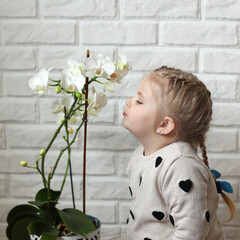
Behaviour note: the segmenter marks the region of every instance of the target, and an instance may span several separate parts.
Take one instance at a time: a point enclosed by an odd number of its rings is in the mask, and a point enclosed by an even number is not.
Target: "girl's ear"
[[[157,133],[163,135],[167,135],[171,133],[175,128],[175,124],[174,120],[170,117],[164,117],[164,118],[159,125],[157,129]]]

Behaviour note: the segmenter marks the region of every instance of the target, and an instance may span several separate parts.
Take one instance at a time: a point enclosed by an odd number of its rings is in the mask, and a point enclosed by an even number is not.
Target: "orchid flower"
[[[105,93],[106,90],[110,92],[114,92],[115,87],[113,82],[109,81],[106,81],[104,84],[103,92],[104,91]]]
[[[59,100],[58,99],[53,101],[52,106],[52,113],[56,114],[57,113],[61,113],[61,115],[59,119],[57,121],[58,124],[62,124],[61,123],[64,119],[64,107],[66,107],[66,112],[68,113],[70,109],[71,104],[72,102],[70,98],[66,97],[64,98],[62,98],[61,101]],[[77,113],[70,118],[69,123],[73,124],[76,123],[77,123],[77,118],[76,120]]]
[[[105,78],[110,76],[110,75],[114,73],[115,69],[115,65],[114,63],[110,61],[110,59],[101,53],[95,57],[91,57],[86,59],[85,63],[86,67],[86,76],[92,78],[96,76],[99,77],[101,76]]]
[[[117,69],[121,70],[125,69],[126,70],[132,69],[131,68],[128,63],[126,55],[123,53],[119,53],[118,56],[119,61],[118,61],[116,65]]]
[[[92,86],[91,90],[88,97],[89,101],[88,110],[89,114],[93,116],[98,116],[98,114],[101,110],[107,103],[108,102],[108,98],[107,98],[106,94],[105,94],[101,92],[96,92],[95,88]]]
[[[65,89],[75,91],[82,92],[82,88],[84,87],[85,82],[85,78],[83,74],[85,74],[85,67],[83,62],[78,63],[78,62],[73,60],[69,60],[68,63],[68,68],[63,70],[62,75],[62,85]]]
[[[48,83],[49,75],[49,71],[53,69],[53,67],[52,67],[47,70],[45,68],[43,69],[39,72],[31,77],[28,82],[29,86],[34,92],[39,94],[41,95],[47,88],[48,90]]]
[[[121,83],[121,81],[127,74],[129,69],[130,71],[131,67],[128,62],[127,59],[126,55],[122,53],[119,53],[118,56],[118,62],[116,64],[116,69],[114,73],[113,75],[112,73],[111,80],[118,83]]]

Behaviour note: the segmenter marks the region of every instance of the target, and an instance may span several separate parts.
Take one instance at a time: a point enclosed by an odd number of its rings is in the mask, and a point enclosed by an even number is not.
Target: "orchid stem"
[[[44,176],[44,167],[45,157],[48,151],[52,145],[57,136],[60,132],[60,131],[63,126],[65,121],[68,121],[66,120],[62,122],[55,132],[55,133],[53,137],[45,150],[46,150],[46,152],[44,156],[43,155],[42,160],[41,171]],[[68,114],[67,113],[66,119],[69,119],[69,117],[77,101],[77,98],[75,98],[73,103]],[[54,166],[52,174],[53,176],[56,168],[55,166]],[[43,180],[44,187],[47,188],[46,182],[44,181]],[[58,160],[59,162],[59,159]]]

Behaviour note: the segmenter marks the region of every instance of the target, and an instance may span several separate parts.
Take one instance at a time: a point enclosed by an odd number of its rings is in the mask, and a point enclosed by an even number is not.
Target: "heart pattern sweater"
[[[183,141],[178,141],[163,147],[150,155],[144,156],[144,147],[140,144],[132,154],[127,167],[127,171],[129,179],[129,192],[131,199],[131,206],[129,212],[129,216],[126,221],[127,225],[127,235],[125,239],[130,240],[208,240],[225,240],[225,236],[221,225],[217,216],[217,211],[219,199],[215,182],[210,171],[197,154],[190,143]]]

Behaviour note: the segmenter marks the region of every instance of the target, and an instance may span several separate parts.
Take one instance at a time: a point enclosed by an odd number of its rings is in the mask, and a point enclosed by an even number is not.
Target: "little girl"
[[[127,99],[122,123],[141,143],[133,152],[127,167],[127,172],[130,179],[129,191],[132,199],[132,203],[128,219],[127,240],[224,240],[225,236],[221,225],[216,214],[219,198],[215,179],[209,168],[208,160],[205,143],[205,135],[209,128],[209,124],[212,118],[212,105],[211,94],[204,84],[193,75],[180,70],[164,66],[145,75],[138,89],[137,93],[133,98]],[[233,202],[224,193],[220,192],[231,211],[230,221],[236,212]],[[197,156],[197,147],[201,148],[203,160]]]

